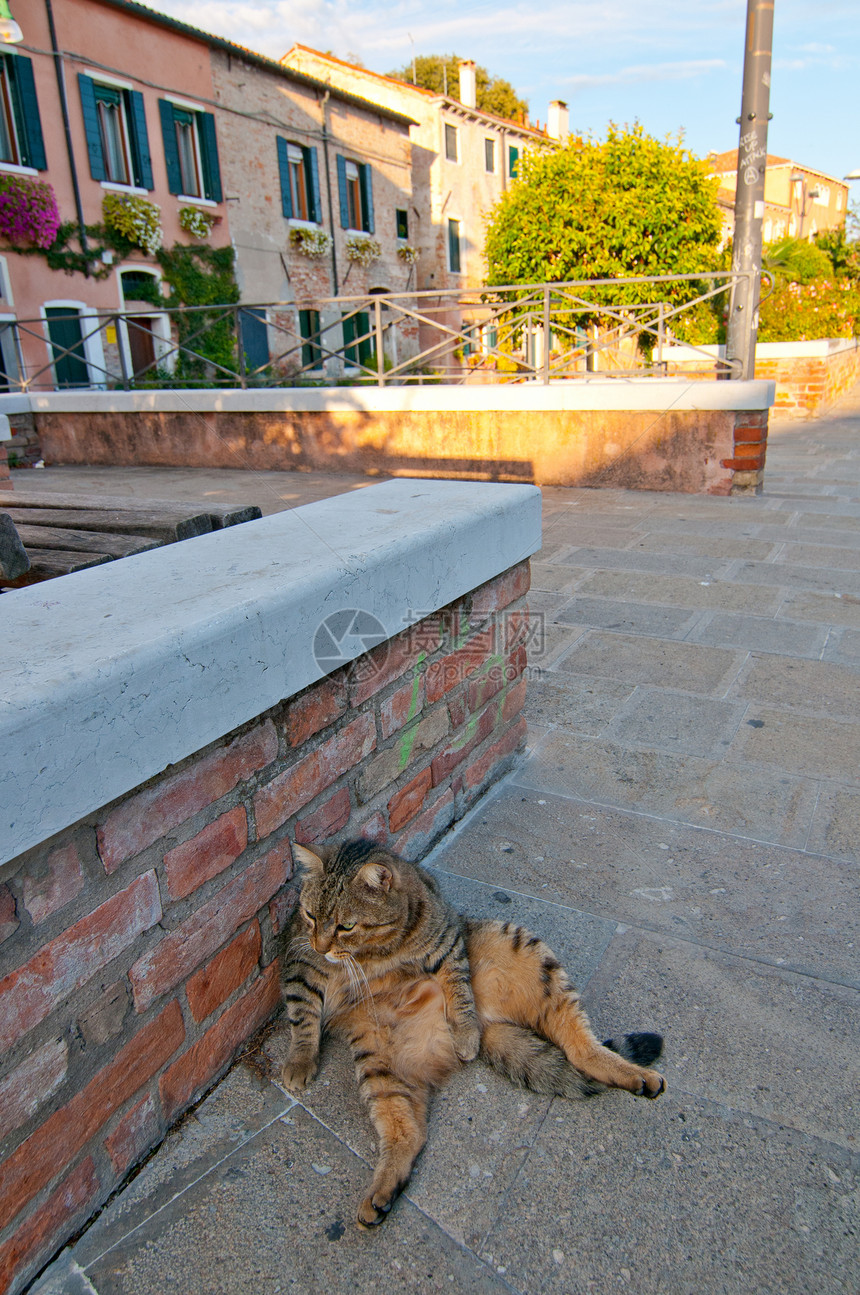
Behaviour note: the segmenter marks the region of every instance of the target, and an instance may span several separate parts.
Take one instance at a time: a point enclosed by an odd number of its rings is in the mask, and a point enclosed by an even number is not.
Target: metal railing
[[[665,375],[665,353],[684,317],[717,301],[729,306],[735,284],[745,276],[723,271],[692,275],[635,277],[552,284],[516,285],[452,292],[382,293],[285,302],[163,309],[155,304],[124,312],[79,312],[72,308],[60,319],[14,320],[0,322],[0,357],[6,391],[207,387],[270,387],[424,383],[549,382],[595,377]],[[684,373],[732,378],[732,366],[703,347],[683,340],[688,358]],[[681,284],[692,294],[680,305],[669,304]]]

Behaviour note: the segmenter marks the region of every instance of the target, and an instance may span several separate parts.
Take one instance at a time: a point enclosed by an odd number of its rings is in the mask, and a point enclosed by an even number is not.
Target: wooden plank
[[[0,512],[0,577],[9,580],[13,580],[23,575],[30,568],[30,561],[21,538],[12,519],[4,512]]]
[[[106,496],[94,493],[86,495],[82,494],[29,491],[20,491],[16,489],[10,500],[18,507],[27,507],[121,511],[155,511],[180,515],[207,513],[212,520],[212,529],[218,529],[258,519],[262,516],[261,510],[257,505],[219,504],[207,500],[186,502],[148,498],[144,500],[129,496]]]
[[[19,588],[108,562],[113,560],[111,555],[103,553],[87,553],[57,550],[34,550],[31,555],[31,564],[28,571],[13,581],[0,577],[0,584],[12,588]]]
[[[108,532],[156,537],[167,543],[200,535],[213,531],[212,522],[207,514],[199,513],[180,515],[163,513],[156,511],[113,511],[10,507],[7,511],[16,525],[27,524],[101,532]]]
[[[116,558],[150,550],[161,546],[161,541],[156,538],[137,535],[116,534],[68,529],[59,527],[22,525],[17,528],[21,540],[27,549],[56,549],[60,547],[68,551],[107,553]]]

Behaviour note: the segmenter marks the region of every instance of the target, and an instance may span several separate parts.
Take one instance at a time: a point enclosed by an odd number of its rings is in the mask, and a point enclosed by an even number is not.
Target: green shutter
[[[359,172],[362,202],[363,230],[372,235],[375,231],[375,223],[372,184],[372,173],[369,164],[359,164]]]
[[[181,173],[174,121],[174,114],[173,105],[167,100],[159,99],[158,103],[168,184],[168,189],[171,194],[180,194],[182,190],[182,182]]]
[[[128,93],[128,111],[133,159],[134,183],[140,187],[151,191],[154,187],[153,176],[143,95],[139,92],[133,90]]]
[[[286,219],[293,219],[291,192],[289,178],[289,161],[287,141],[281,137],[276,136],[276,143],[283,214]]]
[[[78,80],[91,177],[95,180],[102,181],[107,180],[107,171],[105,165],[99,125],[94,83],[89,76],[79,72]]]
[[[222,190],[216,136],[214,114],[203,112],[197,114],[202,157],[203,185],[205,197],[219,204],[222,200]]]
[[[509,146],[509,177],[516,178],[518,174],[519,149],[513,146]]]
[[[310,219],[320,224],[323,222],[317,151],[316,147],[310,146],[303,149],[306,173],[309,183],[309,191],[311,202]]]
[[[47,163],[31,59],[22,55],[8,57],[7,65],[17,93],[15,97],[15,113],[21,147],[22,164],[38,170],[47,170]]]
[[[349,229],[349,211],[346,176],[346,159],[339,153],[336,157],[338,184],[341,228]]]

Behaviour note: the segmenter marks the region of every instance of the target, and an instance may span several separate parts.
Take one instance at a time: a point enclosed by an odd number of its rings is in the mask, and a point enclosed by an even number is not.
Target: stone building
[[[370,102],[129,0],[35,0],[18,11],[24,41],[0,48],[0,186],[25,213],[43,201],[54,204],[66,242],[37,249],[28,230],[0,225],[0,389],[112,386],[129,381],[152,381],[176,366],[176,324],[166,309],[167,278],[156,253],[163,248],[234,248],[240,306],[235,361],[253,379],[254,370],[336,377],[361,364],[373,366],[377,330],[364,302],[334,306],[329,299],[414,287],[415,271],[407,231],[413,208],[411,118],[397,109]],[[120,218],[148,220],[147,234],[131,233],[117,251],[116,238],[105,236],[106,202],[120,205]],[[394,362],[416,345],[414,327],[385,330],[385,357]],[[271,303],[288,303],[284,310],[262,310]],[[231,380],[216,368],[208,376]]]
[[[283,65],[413,118],[413,205],[409,215],[408,240],[420,248],[416,286],[423,291],[478,288],[484,283],[486,270],[483,254],[484,217],[517,173],[519,159],[525,149],[550,146],[568,134],[567,106],[558,100],[551,106],[548,129],[506,120],[476,108],[475,64],[467,61],[460,64],[459,96],[443,95],[368,70],[296,43],[281,61]]]
[[[788,159],[768,154],[766,167],[763,225],[763,240],[765,244],[790,236],[810,240],[818,233],[845,225],[848,201],[848,185],[842,181],[813,168],[806,167]],[[710,153],[706,160],[709,170],[721,180],[717,198],[723,220],[723,241],[729,241],[734,231],[734,208],[737,178],[737,149],[720,153]]]

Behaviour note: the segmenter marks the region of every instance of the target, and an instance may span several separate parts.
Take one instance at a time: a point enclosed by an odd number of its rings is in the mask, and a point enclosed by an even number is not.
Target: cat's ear
[[[304,846],[296,842],[292,846],[292,853],[294,861],[301,865],[305,872],[320,875],[324,872],[324,863],[320,856]]]
[[[379,862],[370,862],[360,869],[358,877],[370,890],[388,892],[396,883],[396,876],[390,868]]]

